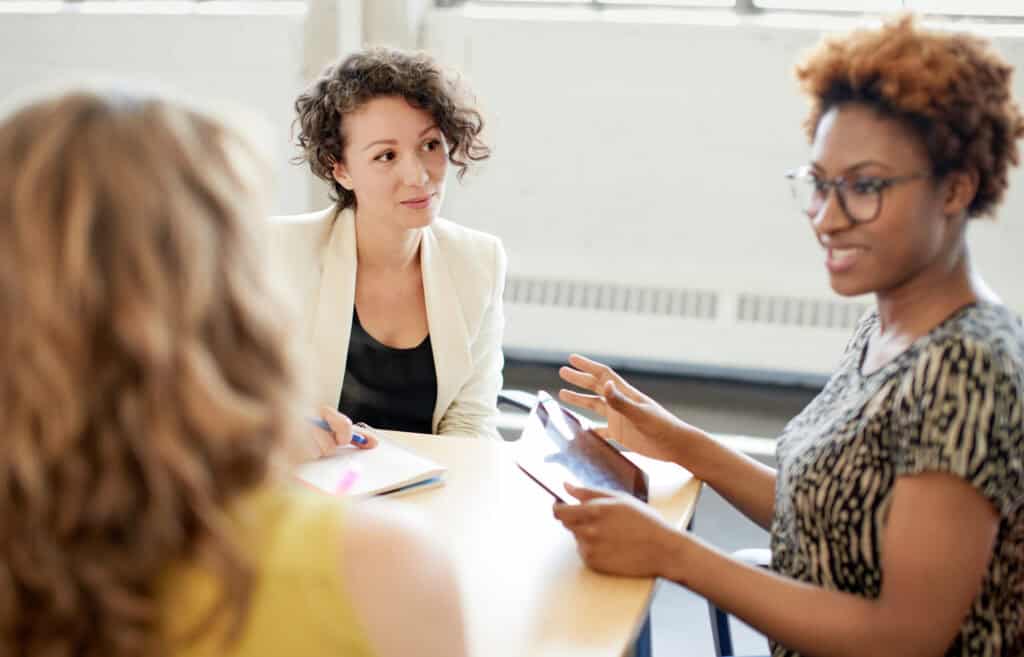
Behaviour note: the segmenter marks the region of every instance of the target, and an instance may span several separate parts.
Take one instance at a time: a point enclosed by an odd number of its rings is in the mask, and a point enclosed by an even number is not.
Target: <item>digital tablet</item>
[[[516,447],[516,461],[521,470],[559,501],[571,504],[579,503],[563,488],[566,482],[582,487],[614,490],[626,492],[643,501],[648,501],[648,483],[646,474],[616,448],[594,431],[586,428],[575,416],[564,409],[546,393],[540,391],[537,404],[532,409]]]

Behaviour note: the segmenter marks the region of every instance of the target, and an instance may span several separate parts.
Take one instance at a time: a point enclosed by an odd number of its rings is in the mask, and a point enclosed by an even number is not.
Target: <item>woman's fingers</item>
[[[352,444],[361,449],[371,449],[375,447],[379,444],[379,440],[371,428],[356,423],[353,427],[352,440]]]
[[[332,433],[316,426],[309,428],[309,433],[313,449],[313,453],[308,456],[316,459],[332,454],[336,446],[335,440]]]
[[[359,448],[368,449],[375,447],[378,443],[378,439],[370,432],[360,427],[355,428],[352,422],[347,416],[332,408],[324,406],[320,412],[321,416],[331,428],[330,434],[332,441],[332,448],[352,445]]]
[[[324,406],[320,410],[320,415],[329,425],[334,436],[336,444],[341,445],[349,444],[352,432],[352,422],[347,416],[332,408]]]
[[[581,504],[577,504],[555,503],[553,509],[553,515],[567,528],[574,532],[578,528],[593,521],[594,519],[594,511],[585,505]]]
[[[593,375],[598,376],[605,371],[611,370],[605,365],[597,361],[588,358],[579,354],[571,354],[568,359],[569,364],[580,370]]]
[[[636,401],[625,395],[619,387],[613,382],[610,381],[606,383],[601,391],[603,398],[607,406],[634,421],[637,415],[641,410]]]
[[[566,366],[562,366],[559,370],[559,375],[563,380],[572,385],[589,390],[594,391],[598,388],[600,383],[594,375]]]
[[[638,401],[644,398],[643,393],[636,388],[609,366],[576,354],[569,356],[569,362],[575,369],[568,367],[561,367],[560,372],[562,378],[574,384],[588,389],[594,392],[599,392],[608,381],[614,382],[624,394]],[[574,376],[577,380],[570,379],[566,376]]]
[[[601,489],[589,488],[582,486],[577,486],[569,482],[565,482],[564,486],[568,493],[584,504],[593,500],[609,498],[614,497],[610,491]]]
[[[567,403],[590,410],[604,417],[606,414],[606,408],[604,400],[600,397],[595,395],[586,395],[569,390],[563,389],[559,391],[559,399]]]

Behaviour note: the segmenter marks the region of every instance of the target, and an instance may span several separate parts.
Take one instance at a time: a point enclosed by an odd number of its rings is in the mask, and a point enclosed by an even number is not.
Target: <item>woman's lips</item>
[[[401,202],[403,206],[415,209],[422,209],[428,207],[432,201],[434,195],[430,195],[421,197],[404,201]]]
[[[859,248],[827,248],[826,267],[832,273],[842,273],[847,271],[855,266],[863,250]]]

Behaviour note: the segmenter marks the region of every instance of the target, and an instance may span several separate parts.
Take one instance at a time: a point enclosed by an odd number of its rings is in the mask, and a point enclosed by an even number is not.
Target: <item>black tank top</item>
[[[349,344],[346,369],[338,409],[354,422],[364,422],[376,428],[432,434],[432,419],[437,393],[436,373],[429,334],[418,346],[407,349],[393,348],[382,344],[368,334],[360,322],[357,313],[353,308],[352,328]]]

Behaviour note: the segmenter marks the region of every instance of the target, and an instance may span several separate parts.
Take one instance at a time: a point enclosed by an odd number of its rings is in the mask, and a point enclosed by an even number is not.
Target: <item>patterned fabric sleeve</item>
[[[988,344],[958,335],[933,343],[923,350],[905,384],[902,409],[908,419],[897,437],[896,475],[911,475],[927,472],[946,472],[963,478],[985,496],[1005,518],[1020,504],[1024,488],[1024,465],[1022,461],[1022,431],[1020,373],[1015,371],[1011,360],[998,357]]]

